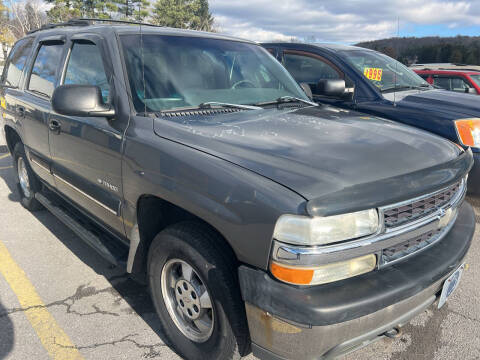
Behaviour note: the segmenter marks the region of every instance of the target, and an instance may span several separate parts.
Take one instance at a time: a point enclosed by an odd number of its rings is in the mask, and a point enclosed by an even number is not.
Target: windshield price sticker
[[[377,81],[381,81],[382,77],[382,72],[384,71],[380,68],[364,68],[364,76],[371,80]]]

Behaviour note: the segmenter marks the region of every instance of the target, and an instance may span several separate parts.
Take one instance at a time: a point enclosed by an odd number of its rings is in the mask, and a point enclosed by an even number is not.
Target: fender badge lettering
[[[101,179],[97,179],[97,182],[101,185],[111,190],[111,191],[118,192],[118,187],[111,184],[106,181]]]

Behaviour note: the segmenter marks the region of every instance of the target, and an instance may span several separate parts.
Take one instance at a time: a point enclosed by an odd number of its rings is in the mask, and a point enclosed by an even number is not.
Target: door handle
[[[49,129],[53,132],[57,134],[59,134],[61,129],[61,127],[60,123],[56,120],[51,120],[49,123]]]
[[[16,111],[17,115],[20,117],[25,117],[25,107],[21,106],[18,106],[17,104]]]

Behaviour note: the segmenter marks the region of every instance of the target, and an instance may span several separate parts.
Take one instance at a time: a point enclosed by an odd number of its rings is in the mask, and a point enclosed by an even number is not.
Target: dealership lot
[[[48,359],[55,356],[59,359],[141,359],[145,358],[174,359],[179,358],[163,341],[154,310],[145,288],[129,279],[124,273],[112,267],[81,241],[67,228],[46,211],[31,214],[19,204],[10,155],[0,151],[0,255],[3,262],[0,266],[0,308],[0,359]],[[399,339],[380,341],[345,358],[350,359],[478,359],[480,355],[480,339],[477,335],[480,327],[480,241],[477,229],[474,244],[467,258],[471,268],[463,275],[460,286],[444,308],[438,312],[427,311],[410,324]],[[480,200],[470,200],[476,204],[477,219],[480,219]]]

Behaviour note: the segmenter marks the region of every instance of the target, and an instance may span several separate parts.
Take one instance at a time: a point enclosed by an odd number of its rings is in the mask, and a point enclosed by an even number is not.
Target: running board
[[[68,206],[62,206],[55,201],[51,200],[41,193],[36,193],[35,198],[49,211],[69,228],[87,244],[91,247],[100,255],[112,264],[119,266],[126,266],[126,254],[128,253],[128,249],[117,241],[106,234],[99,236],[82,224],[86,221],[81,221],[74,213],[68,211]]]

